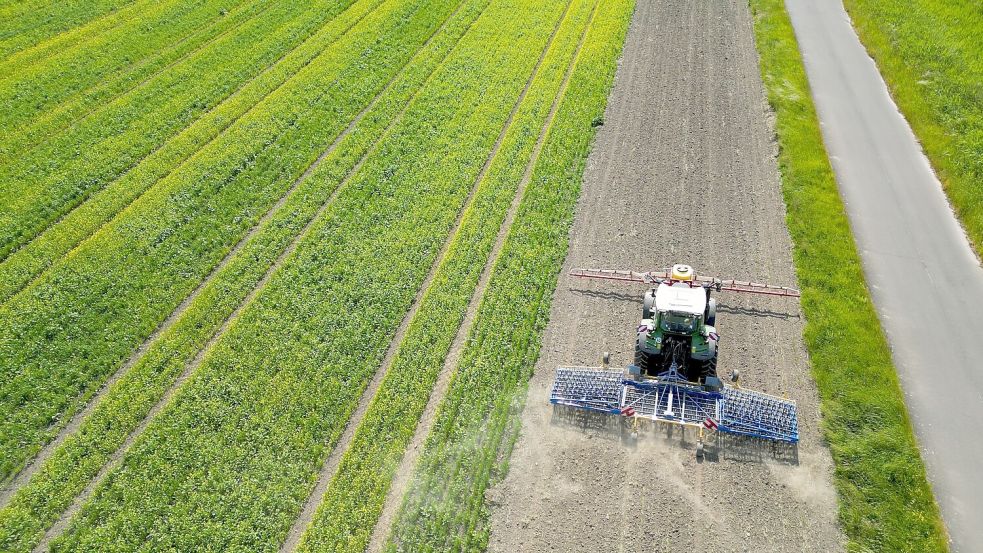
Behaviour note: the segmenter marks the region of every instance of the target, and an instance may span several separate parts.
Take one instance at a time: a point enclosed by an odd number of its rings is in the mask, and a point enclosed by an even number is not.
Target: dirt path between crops
[[[634,441],[614,417],[578,417],[553,410],[546,400],[556,365],[598,364],[601,350],[611,351],[614,365],[630,363],[643,289],[622,284],[575,281],[563,274],[554,297],[552,316],[522,417],[522,433],[512,457],[509,477],[487,494],[492,507],[491,551],[842,551],[844,542],[836,521],[836,495],[831,483],[832,462],[820,438],[818,400],[802,339],[803,323],[798,304],[786,299],[718,294],[718,327],[721,332],[720,373],[740,368],[743,385],[798,401],[801,444],[791,449],[728,441],[712,445],[704,462],[695,459],[695,433],[645,427]],[[643,270],[689,261],[701,273],[796,286],[773,143],[747,6],[738,0],[696,4],[679,0],[639,0],[603,125],[589,160],[565,270],[583,265]]]

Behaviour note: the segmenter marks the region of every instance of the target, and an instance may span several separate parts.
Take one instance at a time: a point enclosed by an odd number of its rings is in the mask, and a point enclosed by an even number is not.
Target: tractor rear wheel
[[[640,368],[642,374],[647,374],[648,370],[648,356],[644,351],[638,343],[636,343],[635,350],[634,360],[634,364]]]
[[[707,377],[717,377],[717,355],[714,355],[713,357],[705,361],[700,361],[700,380],[704,382]]]
[[[641,345],[644,339],[636,340],[634,364],[640,368],[641,375],[645,375],[654,376],[664,370],[663,363],[663,358],[661,354],[657,353],[650,353],[645,351]]]

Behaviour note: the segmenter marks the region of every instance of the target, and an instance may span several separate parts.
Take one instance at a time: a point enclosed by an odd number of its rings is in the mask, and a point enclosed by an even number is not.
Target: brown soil
[[[635,327],[640,317],[643,286],[575,281],[564,273],[555,294],[552,315],[522,418],[522,434],[513,453],[508,478],[488,493],[492,509],[491,551],[842,551],[844,542],[838,526],[831,458],[820,437],[818,398],[802,340],[803,320],[795,300],[720,293],[717,326],[721,334],[720,374],[739,368],[744,386],[797,400],[801,441],[794,449],[736,440],[712,441],[705,461],[696,460],[696,431],[646,426],[635,440],[616,417],[585,417],[552,408],[546,399],[556,365],[597,365],[602,351],[611,351],[613,365],[631,363]],[[654,270],[679,262],[693,264],[698,273],[796,286],[767,105],[759,75],[750,17],[744,2],[683,2],[679,0],[639,0],[600,134],[588,163],[565,271],[578,266]]]

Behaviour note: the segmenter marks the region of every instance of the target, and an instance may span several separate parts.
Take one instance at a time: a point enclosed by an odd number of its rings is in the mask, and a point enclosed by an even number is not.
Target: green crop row
[[[894,99],[912,127],[939,177],[978,254],[983,252],[983,105],[983,41],[980,36],[983,25],[983,5],[979,2],[941,2],[929,0],[846,0],[844,4],[865,46],[876,61]]]
[[[393,551],[479,551],[487,546],[488,526],[485,492],[490,483],[503,475],[517,432],[517,419],[526,384],[537,358],[541,334],[549,317],[550,300],[567,249],[568,233],[593,132],[593,122],[601,116],[632,10],[632,1],[601,2],[547,140],[481,305],[461,362],[454,375],[393,528],[387,549]]]
[[[240,0],[194,0],[190,2],[163,0],[141,11],[138,16],[110,31],[26,64],[16,64],[6,67],[0,82],[0,128],[11,129],[52,107],[72,92],[111,77],[117,72],[131,65],[221,17],[222,11],[234,8]]]
[[[151,81],[112,102],[67,132],[51,139],[8,164],[0,166],[0,186],[5,192],[0,201],[0,255],[5,255],[34,236],[92,194],[128,171],[167,140],[226,98],[245,81],[272,63],[309,36],[342,8],[337,0],[320,0],[312,4],[299,1],[279,2],[263,16],[243,25],[208,48]]]
[[[179,40],[166,43],[145,57],[114,73],[86,86],[73,86],[72,90],[62,91],[62,97],[56,102],[52,102],[42,111],[38,110],[29,117],[19,116],[20,123],[14,121],[0,144],[0,163],[20,156],[84,118],[117,97],[141,85],[224,36],[243,23],[263,12],[270,4],[262,0],[248,0]]]
[[[24,49],[29,48],[50,37],[73,28],[85,25],[88,21],[103,17],[114,12],[126,4],[126,0],[89,0],[58,2],[43,0],[8,4],[0,10],[0,58],[5,58]]]
[[[465,200],[536,59],[526,53],[541,51],[562,7],[558,1],[547,3],[502,1],[486,10],[387,136],[252,303],[243,310],[172,403],[155,420],[53,549],[57,551],[92,551],[108,547],[183,550],[272,550],[281,542],[312,486],[317,470],[338,436],[435,258]]]
[[[39,40],[34,44],[29,44],[33,41],[29,37],[26,43],[21,43],[18,38],[23,36],[27,33],[18,33],[11,40],[12,51],[0,60],[0,74],[6,74],[11,68],[32,63],[66,49],[70,48],[74,45],[111,30],[139,15],[144,9],[153,4],[155,0],[137,0],[74,28],[68,29]],[[5,13],[9,13],[10,20],[18,18],[28,11],[42,18],[46,17],[45,8],[37,5],[24,4],[19,6],[11,4],[6,7]],[[67,2],[56,2],[70,10],[73,5],[77,8],[79,4],[85,4],[92,8],[97,8],[104,0],[89,2],[71,0]],[[49,21],[57,26],[65,24],[57,20],[57,11]],[[49,11],[52,3],[41,0]],[[26,19],[23,24],[30,25],[32,19]]]
[[[98,192],[0,263],[0,303],[5,302],[60,258],[79,244],[159,181],[184,165],[192,155],[216,139],[259,103],[277,90],[355,25],[379,4],[382,0],[363,0],[352,5],[288,54],[250,80],[221,103],[145,158],[133,168]]]
[[[393,0],[366,17],[360,26],[302,70],[298,76],[162,182],[0,309],[0,348],[6,353],[0,360],[0,474],[7,476],[55,432],[103,381],[181,302],[275,202],[398,70],[419,45],[411,36],[399,37],[397,29],[420,31],[411,19],[417,8],[417,0]]]
[[[461,222],[413,318],[386,374],[333,477],[315,517],[304,537],[299,551],[364,551],[380,515],[395,472],[418,423],[473,294],[529,160],[540,132],[544,132],[547,116],[591,11],[589,1],[573,1],[556,35],[489,168],[462,217]]]
[[[378,142],[411,97],[430,76],[477,17],[485,5],[485,0],[473,0],[462,5],[433,36],[426,48],[420,50],[355,127],[307,178],[303,180],[286,201],[230,262],[215,275],[177,321],[158,338],[95,407],[76,433],[68,437],[0,512],[0,549],[7,551],[30,551],[59,514],[63,512],[161,398],[185,367],[216,334],[224,323],[260,283],[275,261],[329,199],[330,195],[356,165]],[[429,9],[434,16],[446,14],[450,6],[431,4]]]
[[[782,188],[788,212],[786,221],[793,241],[796,271],[802,290],[802,306],[807,322],[804,335],[821,401],[824,434],[835,462],[835,482],[839,497],[839,515],[849,552],[942,552],[948,550],[945,529],[925,474],[925,469],[907,414],[902,393],[889,348],[866,287],[860,259],[827,154],[792,25],[781,0],[751,0],[756,40],[761,62],[761,72],[770,105],[775,112]]]

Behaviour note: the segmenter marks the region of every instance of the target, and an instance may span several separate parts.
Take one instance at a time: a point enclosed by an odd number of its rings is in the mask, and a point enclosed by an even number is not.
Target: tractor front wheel
[[[654,289],[650,289],[652,290],[647,291],[644,297],[643,306],[642,319],[651,319],[656,311],[654,311],[655,305],[655,294]]]

